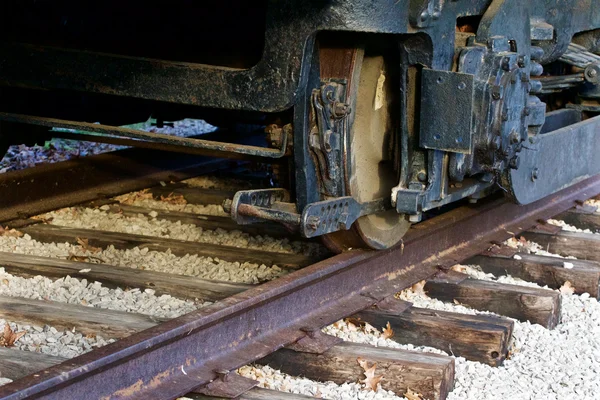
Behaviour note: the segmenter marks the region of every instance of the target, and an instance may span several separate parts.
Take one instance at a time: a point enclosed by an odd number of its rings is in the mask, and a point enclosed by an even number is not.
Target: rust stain
[[[102,397],[101,400],[109,400],[113,398],[129,397],[134,395],[135,394],[140,392],[143,387],[143,381],[140,379],[137,381],[132,385],[126,388],[119,390],[115,392],[111,395]]]

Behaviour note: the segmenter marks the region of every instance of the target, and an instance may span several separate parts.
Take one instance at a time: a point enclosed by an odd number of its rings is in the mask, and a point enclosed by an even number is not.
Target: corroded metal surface
[[[352,251],[339,255],[176,319],[170,321],[0,388],[0,397],[6,399],[45,398],[77,399],[84,398],[129,399],[173,399],[218,378],[224,371],[231,370],[259,358],[306,336],[306,332],[331,323],[358,310],[366,308],[412,284],[488,248],[491,244],[505,239],[536,224],[538,219],[552,216],[600,192],[600,177],[594,177],[528,206],[519,206],[502,199],[490,199],[477,205],[459,208],[413,227],[401,245],[379,252]]]

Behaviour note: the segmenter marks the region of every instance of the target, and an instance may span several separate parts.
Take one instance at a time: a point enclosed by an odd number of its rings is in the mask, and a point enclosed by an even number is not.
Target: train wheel
[[[378,52],[371,52],[367,49],[353,49],[349,54],[349,49],[322,49],[321,66],[322,76],[329,77],[343,77],[347,79],[350,89],[348,94],[352,108],[345,166],[347,194],[352,196],[360,202],[364,202],[390,196],[391,190],[398,183],[398,175],[393,160],[393,146],[398,146],[395,136],[399,129],[398,115],[399,79],[393,75],[398,69],[387,57]],[[382,249],[391,247],[398,243],[411,225],[404,216],[393,210],[383,212],[358,218],[350,230],[335,232],[324,237],[324,242],[330,249],[339,252],[349,248],[365,248]],[[329,60],[342,64],[339,60],[350,60],[350,66],[334,68],[326,64]]]

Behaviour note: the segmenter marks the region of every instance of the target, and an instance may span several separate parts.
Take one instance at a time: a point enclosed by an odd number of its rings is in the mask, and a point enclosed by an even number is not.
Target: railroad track
[[[475,279],[452,265],[465,260],[497,275],[509,275],[558,289],[568,281],[577,292],[599,297],[600,269],[599,235],[561,231],[556,226],[540,223],[600,193],[600,178],[592,178],[531,206],[520,207],[496,198],[453,210],[414,226],[400,247],[380,252],[352,251],[333,257],[275,225],[237,227],[226,216],[161,208],[155,199],[182,199],[196,211],[230,196],[229,190],[208,190],[170,182],[221,169],[224,165],[210,162],[168,163],[149,169],[140,152],[139,160],[107,154],[2,177],[3,193],[15,193],[0,214],[9,221],[5,237],[17,244],[20,233],[40,243],[65,243],[58,253],[38,254],[34,251],[1,251],[0,263],[5,269],[9,288],[14,282],[40,275],[39,282],[67,282],[66,276],[99,284],[97,297],[82,304],[76,284],[69,286],[64,300],[48,295],[48,299],[34,298],[35,286],[28,297],[13,293],[1,297],[0,318],[30,328],[48,325],[61,341],[60,331],[75,330],[73,337],[96,349],[69,359],[31,351],[1,349],[0,375],[15,381],[0,388],[1,398],[173,398],[184,395],[189,397],[304,398],[299,396],[253,388],[257,382],[235,373],[236,368],[251,362],[270,365],[290,374],[339,383],[364,379],[365,369],[357,360],[376,365],[382,388],[403,396],[408,390],[426,398],[445,399],[454,384],[454,358],[442,355],[344,342],[334,335],[324,334],[321,328],[348,316],[380,328],[390,324],[397,342],[432,347],[496,367],[508,357],[514,322],[510,318],[537,323],[551,329],[560,321],[560,294],[555,291]],[[208,258],[224,272],[230,264],[264,265],[262,277],[254,279],[230,273],[229,281],[198,277],[197,270],[177,271],[176,260],[190,254]],[[428,296],[505,316],[460,314],[419,308],[394,295],[422,280]],[[577,261],[524,253],[502,244],[505,240],[519,233],[554,253],[577,256]],[[600,229],[598,215],[577,208],[558,217],[580,227]],[[159,305],[158,309],[115,301],[112,308],[102,302],[102,297],[126,297],[128,292],[139,292]],[[165,272],[141,268],[140,261],[149,253],[162,255],[168,248],[172,262]],[[152,236],[128,231],[116,221],[127,218],[139,221],[170,221],[147,226],[157,230]],[[98,212],[106,220],[100,229],[86,229],[77,218]],[[246,246],[232,245],[225,230],[242,229]],[[33,216],[77,203],[87,203],[76,212],[53,212],[39,219]],[[114,196],[152,186],[148,192],[115,200]],[[183,223],[185,232],[199,231],[198,236],[182,238],[176,227]],[[118,265],[116,255],[134,257]],[[274,238],[257,241],[250,238],[259,234]],[[27,199],[27,207],[19,207],[18,198]],[[221,236],[201,232],[223,230]],[[45,188],[36,194],[31,187]]]

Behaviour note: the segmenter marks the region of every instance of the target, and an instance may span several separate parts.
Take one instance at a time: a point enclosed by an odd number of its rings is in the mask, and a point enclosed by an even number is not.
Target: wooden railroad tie
[[[304,376],[310,379],[322,381],[331,381],[340,384],[350,381],[358,381],[364,378],[364,370],[359,364],[358,360],[365,361],[370,366],[376,363],[375,375],[382,375],[381,385],[383,389],[389,390],[399,395],[403,395],[409,389],[420,394],[426,399],[445,399],[453,386],[454,376],[454,359],[450,357],[436,354],[371,346],[346,342],[342,342],[321,354],[302,352],[289,349],[282,349],[263,358],[258,363],[270,366],[290,375]]]
[[[523,232],[521,236],[528,240],[539,244],[546,251],[563,256],[573,256],[581,260],[600,261],[600,235],[587,233],[563,231],[560,227],[548,224],[540,225],[529,231]]]
[[[560,293],[551,290],[514,285],[510,285],[496,282],[473,279],[465,274],[450,271],[426,282],[424,289],[429,296],[443,301],[459,303],[473,308],[492,312],[522,321],[528,321],[539,324],[549,329],[554,328],[560,320]]]
[[[389,323],[393,331],[393,339],[399,343],[433,347],[444,351],[450,354],[494,366],[500,366],[507,356],[514,326],[514,322],[507,318],[490,315],[471,315],[413,307],[409,307],[405,312],[394,313],[376,308],[357,313],[354,317],[368,323],[377,328],[384,327]]]
[[[513,249],[503,249],[503,251],[489,252],[476,256],[465,262],[465,264],[472,264],[480,266],[483,271],[498,276],[510,274],[511,276],[552,288],[557,289],[564,285],[567,281],[570,282],[576,294],[588,293],[592,296],[600,299],[599,287],[600,283],[600,262],[594,261],[565,259],[556,257],[543,256],[532,254],[518,253]],[[565,262],[570,268],[565,269]]]

